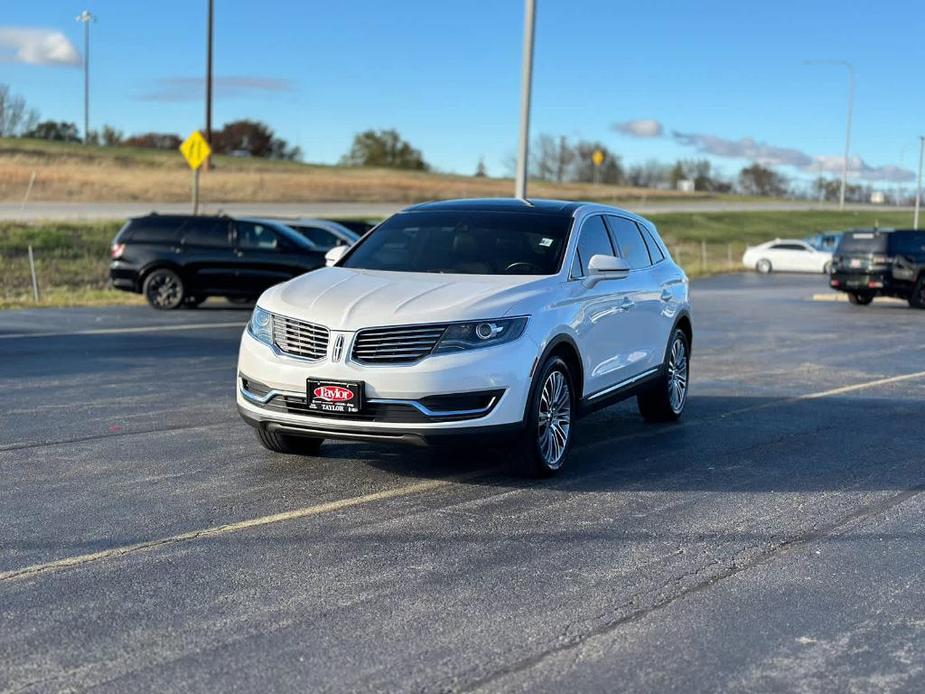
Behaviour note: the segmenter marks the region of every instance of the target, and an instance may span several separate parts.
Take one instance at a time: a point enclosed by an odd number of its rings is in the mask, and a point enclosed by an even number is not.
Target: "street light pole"
[[[214,0],[208,0],[207,39],[206,93],[205,117],[206,123],[206,141],[211,147],[212,143],[212,102],[213,80],[213,36],[214,14]],[[204,162],[207,170],[211,167],[211,157]]]
[[[84,112],[84,144],[89,144],[89,60],[90,54],[89,39],[90,35],[89,30],[90,23],[97,18],[87,10],[83,10],[75,19],[84,24]]]
[[[849,75],[849,94],[846,125],[845,142],[842,172],[839,201],[839,210],[843,210],[845,202],[849,164],[850,142],[854,96],[855,94],[855,73],[853,64],[847,61],[839,60],[808,60],[803,63],[808,65],[817,64],[827,64],[838,65],[847,68]]]
[[[917,188],[915,203],[913,228],[918,229],[919,227],[919,217],[922,193],[923,156],[925,158],[925,136],[920,136],[920,153],[918,169]]]
[[[527,192],[528,153],[529,145],[529,125],[531,98],[532,75],[536,0],[525,0],[524,33],[521,98],[520,111],[520,127],[515,188],[515,197],[526,200]]]

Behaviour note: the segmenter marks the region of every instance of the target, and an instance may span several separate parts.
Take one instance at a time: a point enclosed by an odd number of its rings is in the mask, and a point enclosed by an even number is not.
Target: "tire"
[[[771,273],[773,269],[772,265],[770,261],[766,259],[760,259],[756,264],[756,270],[761,274],[767,274]]]
[[[165,268],[159,268],[150,272],[145,278],[142,289],[145,298],[152,307],[159,310],[174,310],[183,305],[185,298],[185,291],[182,279],[175,271]]]
[[[824,264],[823,270],[823,274],[828,275],[832,274],[831,273],[832,267],[832,262],[830,261]]]
[[[526,408],[523,432],[509,448],[510,460],[515,473],[521,476],[536,477],[549,477],[559,472],[566,463],[572,445],[577,398],[572,375],[566,363],[560,357],[552,356],[538,370],[532,384]]]
[[[637,395],[637,404],[640,413],[645,420],[651,422],[670,422],[677,421],[683,413],[686,404],[689,387],[690,357],[690,344],[685,332],[676,328],[666,351],[662,374],[651,388]]]
[[[288,435],[268,430],[260,426],[256,431],[258,439],[263,446],[271,451],[284,454],[313,455],[319,454],[323,439]]]
[[[873,295],[867,294],[860,294],[851,292],[853,293],[848,293],[848,297],[849,301],[852,305],[856,305],[863,306],[870,304],[874,299]]]
[[[925,275],[921,275],[916,282],[911,296],[908,301],[911,308],[925,309]]]

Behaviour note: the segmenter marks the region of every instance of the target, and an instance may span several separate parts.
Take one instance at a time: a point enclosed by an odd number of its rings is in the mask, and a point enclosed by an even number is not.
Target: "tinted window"
[[[665,257],[660,246],[649,229],[643,225],[639,225],[641,230],[644,232],[643,235],[653,264],[662,261]]]
[[[388,219],[356,245],[342,263],[343,267],[407,272],[482,274],[553,274],[558,271],[572,219],[564,216],[533,213],[446,210],[442,211],[400,213]]]
[[[280,241],[275,231],[268,226],[263,224],[247,222],[236,222],[237,236],[237,244],[239,248],[253,250],[275,250],[281,246]]]
[[[192,219],[185,222],[181,228],[184,245],[211,247],[230,247],[228,224],[227,220],[203,218],[201,219]]]
[[[842,237],[837,249],[837,253],[843,254],[848,253],[859,253],[864,254],[885,252],[887,247],[887,233],[881,232],[869,231],[867,232],[846,232]]]
[[[777,250],[809,251],[806,247],[800,244],[786,243],[776,244],[771,246],[771,249]]]
[[[608,215],[608,222],[617,244],[620,255],[628,261],[632,269],[644,268],[652,264],[647,247],[638,227],[632,220]]]
[[[614,252],[602,217],[598,215],[587,219],[582,226],[577,250],[578,274],[575,274],[577,266],[573,265],[572,274],[577,277],[585,277],[588,273],[588,264],[594,255],[604,255],[613,256]]]
[[[917,256],[925,253],[925,232],[904,232],[893,232],[890,236],[890,255],[906,255]]]
[[[133,220],[130,224],[125,237],[127,241],[138,243],[172,243],[177,241],[179,237],[179,220],[149,217],[147,218]]]
[[[309,226],[299,226],[294,228],[305,237],[319,248],[325,250],[338,245],[343,245],[344,241],[332,233],[322,228]]]

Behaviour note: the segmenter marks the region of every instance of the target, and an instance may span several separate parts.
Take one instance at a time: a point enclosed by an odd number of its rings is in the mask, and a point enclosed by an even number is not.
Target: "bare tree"
[[[18,95],[13,95],[8,85],[0,84],[0,137],[11,137],[18,136],[34,128],[38,121],[39,116],[37,110],[28,108],[24,98]]]

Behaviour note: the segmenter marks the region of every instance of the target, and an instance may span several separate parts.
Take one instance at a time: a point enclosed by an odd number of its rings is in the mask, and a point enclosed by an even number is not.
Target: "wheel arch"
[[[172,261],[159,259],[151,262],[142,268],[138,275],[138,282],[139,290],[141,290],[147,277],[156,270],[163,269],[168,269],[177,273],[180,277],[184,284],[188,284],[188,278],[186,273],[181,265]]]
[[[552,356],[558,356],[563,359],[570,370],[572,377],[575,381],[576,395],[579,400],[583,395],[584,381],[584,370],[580,352],[574,339],[569,334],[561,333],[551,339],[540,356],[536,360],[530,374],[531,380],[535,375],[536,371]]]

